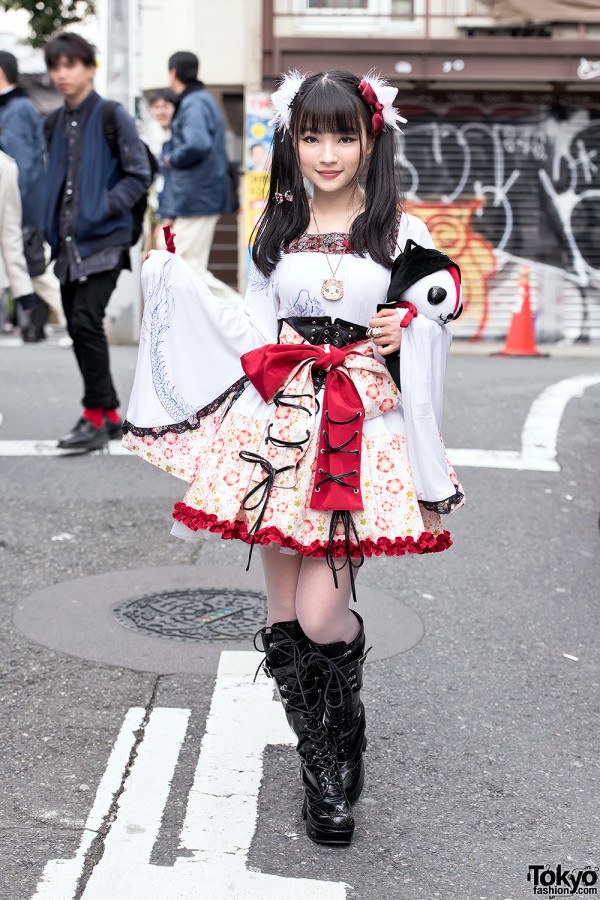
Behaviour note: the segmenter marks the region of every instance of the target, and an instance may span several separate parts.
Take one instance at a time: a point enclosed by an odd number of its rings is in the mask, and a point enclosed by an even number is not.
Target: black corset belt
[[[338,348],[344,347],[350,344],[359,342],[367,339],[367,328],[363,326],[337,318],[333,322],[330,316],[313,317],[291,317],[279,320],[279,333],[284,322],[288,323],[293,329],[312,345],[323,344],[330,344]]]

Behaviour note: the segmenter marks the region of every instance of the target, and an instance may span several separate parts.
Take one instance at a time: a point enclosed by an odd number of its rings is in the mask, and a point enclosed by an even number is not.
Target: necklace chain
[[[343,250],[334,270],[329,257],[329,253],[323,250],[319,250],[323,254],[331,274],[331,278],[324,279],[321,288],[321,294],[323,298],[330,301],[343,299],[344,293],[344,281],[335,277],[344,259],[344,254]],[[313,205],[311,203],[311,210],[318,236],[321,237],[321,234],[316,217]],[[355,211],[353,210],[346,223],[346,230],[348,228],[351,218]]]
[[[329,259],[329,253],[321,251],[324,255],[333,279],[336,275],[344,258],[344,254],[341,255],[334,271],[333,267]],[[311,206],[313,218],[317,229],[317,233],[320,238],[321,234],[316,217],[314,209],[314,206]]]

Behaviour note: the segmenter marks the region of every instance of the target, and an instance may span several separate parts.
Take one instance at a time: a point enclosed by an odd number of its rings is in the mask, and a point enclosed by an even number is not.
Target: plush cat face
[[[456,268],[452,266],[424,276],[400,294],[400,301],[409,302],[415,306],[419,314],[443,324],[458,318],[462,312],[463,306],[461,296],[461,289],[460,278]]]
[[[443,325],[458,318],[462,312],[461,281],[459,268],[446,254],[434,249],[422,247],[409,238],[403,252],[394,260],[386,304],[396,306],[406,303],[412,304],[418,313]]]

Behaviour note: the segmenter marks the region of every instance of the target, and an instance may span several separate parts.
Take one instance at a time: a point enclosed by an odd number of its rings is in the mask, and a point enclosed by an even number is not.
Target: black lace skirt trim
[[[249,382],[247,377],[243,376],[220,395],[204,407],[199,410],[192,416],[182,422],[158,427],[148,427],[144,428],[135,426],[126,419],[123,423],[122,428],[123,434],[131,433],[139,438],[149,435],[158,439],[168,433],[182,433],[199,428],[203,418],[216,412],[229,396],[230,400],[227,411],[243,392]]]

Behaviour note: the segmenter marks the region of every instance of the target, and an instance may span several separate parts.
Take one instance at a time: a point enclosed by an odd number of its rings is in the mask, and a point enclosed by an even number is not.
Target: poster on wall
[[[265,206],[268,189],[268,174],[270,166],[270,151],[274,128],[267,123],[274,113],[270,93],[249,91],[246,95],[245,116],[245,138],[244,153],[245,167],[244,190],[244,207],[245,241],[249,243],[256,224]]]

